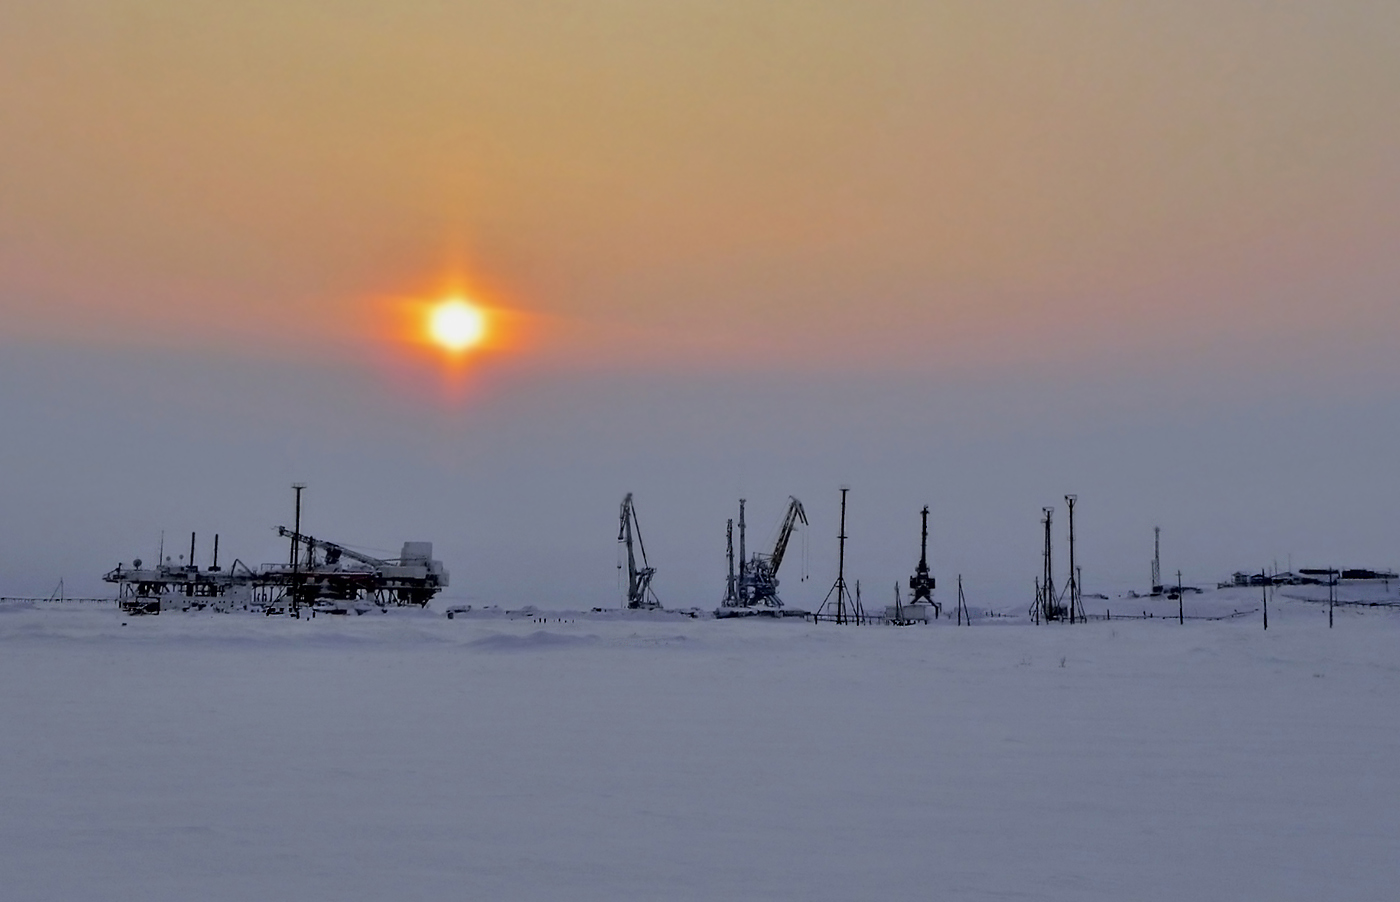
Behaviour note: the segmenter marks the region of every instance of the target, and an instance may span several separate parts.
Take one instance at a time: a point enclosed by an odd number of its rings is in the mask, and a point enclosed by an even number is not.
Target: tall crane
[[[932,593],[936,585],[935,579],[931,576],[927,560],[928,523],[929,507],[925,505],[921,512],[922,523],[921,532],[921,557],[914,575],[910,577],[909,582],[912,597],[911,604],[925,603],[934,606],[936,613],[941,614],[941,605],[934,601]]]
[[[742,538],[745,533],[744,509],[741,503],[740,514],[741,556],[737,596],[733,605],[726,599],[726,605],[747,607],[758,606],[780,608],[784,604],[777,595],[778,580],[777,575],[783,561],[792,534],[799,524],[806,526],[808,521],[801,502],[791,495],[790,502],[772,551],[767,554],[755,552],[747,562],[743,560]]]
[[[656,571],[648,562],[633,500],[633,495],[629,492],[625,497],[620,507],[620,521],[618,542],[626,545],[628,576],[627,608],[651,610],[662,608],[650,586]],[[636,551],[640,551],[642,566],[638,568],[634,544],[634,533]]]

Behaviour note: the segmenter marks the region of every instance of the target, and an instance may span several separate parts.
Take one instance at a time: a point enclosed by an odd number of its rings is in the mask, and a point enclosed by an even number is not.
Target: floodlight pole
[[[837,624],[845,623],[844,591],[845,587],[844,572],[844,547],[847,536],[845,531],[846,515],[846,499],[848,488],[843,486],[841,490],[841,506],[838,559],[837,600]]]
[[[291,549],[292,577],[291,591],[292,597],[291,605],[293,617],[299,618],[299,585],[300,581],[299,558],[301,507],[302,493],[306,485],[300,482],[292,484],[295,494],[295,515]]]

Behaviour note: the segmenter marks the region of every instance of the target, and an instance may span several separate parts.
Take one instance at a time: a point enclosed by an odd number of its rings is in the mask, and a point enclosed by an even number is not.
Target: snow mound
[[[537,630],[527,635],[493,634],[468,643],[469,647],[490,651],[518,651],[581,646],[597,644],[600,640],[596,635],[573,636],[542,630]]]

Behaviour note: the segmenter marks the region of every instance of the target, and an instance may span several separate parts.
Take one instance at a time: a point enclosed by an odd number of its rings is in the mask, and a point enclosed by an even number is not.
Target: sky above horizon
[[[617,500],[633,489],[661,571],[656,588],[698,605],[717,598],[724,521],[741,493],[769,520],[797,493],[812,512],[813,580],[830,584],[836,486],[851,484],[866,538],[853,560],[877,586],[906,576],[919,507],[935,505],[943,561],[1011,594],[1038,573],[1039,508],[1078,492],[1090,560],[1107,583],[1137,578],[1159,521],[1202,581],[1293,554],[1394,566],[1400,305],[1400,6],[1386,2],[972,3],[593,3],[21,2],[0,13],[0,408],[8,437],[0,450],[0,591],[45,592],[60,576],[77,585],[146,550],[159,531],[230,531],[259,554],[295,479],[311,483],[329,537],[375,547],[433,538],[466,593],[507,600],[612,599]],[[449,371],[392,324],[402,299],[435,297],[453,287],[502,312],[516,339]]]

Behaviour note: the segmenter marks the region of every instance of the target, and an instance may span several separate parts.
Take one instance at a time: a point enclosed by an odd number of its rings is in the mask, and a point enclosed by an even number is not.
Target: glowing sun
[[[434,342],[448,351],[461,352],[479,344],[486,335],[486,316],[482,310],[461,299],[449,299],[434,306],[429,313],[428,328],[429,334]]]

